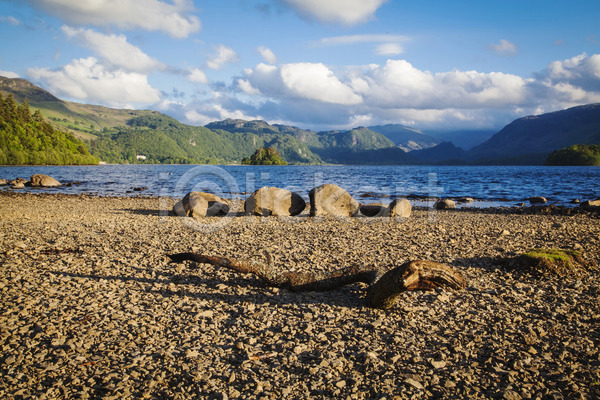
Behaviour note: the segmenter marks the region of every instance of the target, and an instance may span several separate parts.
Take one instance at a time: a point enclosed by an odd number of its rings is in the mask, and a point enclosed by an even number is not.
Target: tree
[[[265,148],[261,148],[257,149],[253,155],[249,158],[245,158],[242,160],[242,164],[251,165],[287,165],[288,163],[282,159],[280,154],[278,153],[276,149],[269,147]]]

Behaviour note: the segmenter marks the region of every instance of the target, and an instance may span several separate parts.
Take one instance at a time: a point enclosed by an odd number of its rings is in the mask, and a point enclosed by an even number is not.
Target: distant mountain
[[[483,143],[471,149],[468,153],[469,158],[477,163],[536,164],[543,164],[546,158],[551,152],[575,144],[600,144],[600,103],[574,107],[564,110],[541,115],[524,117],[514,121]]]
[[[407,152],[434,147],[443,141],[438,138],[425,134],[422,131],[398,124],[389,124],[368,127],[370,130],[381,134],[392,141],[397,146]]]
[[[465,129],[463,130],[435,130],[427,131],[428,135],[438,138],[442,141],[448,141],[453,143],[454,145],[463,149],[468,150],[482,143],[492,137],[498,130],[485,129],[481,130],[471,130]]]
[[[463,164],[468,164],[468,153],[461,148],[457,147],[451,142],[443,142],[436,146],[426,149],[411,152],[410,154],[421,163],[426,164],[465,165]]]
[[[258,120],[247,121],[236,119],[226,119],[226,120],[209,123],[205,127],[218,132],[226,132],[262,135],[280,135],[280,141],[285,138],[296,141],[302,146],[306,147],[302,154],[318,158],[312,163],[355,164],[404,164],[414,162],[413,158],[407,157],[405,152],[397,148],[394,143],[383,135],[364,127],[360,127],[346,131],[328,131],[316,132],[295,127],[276,124],[272,125],[264,121]],[[285,151],[282,154],[286,160],[291,161]]]

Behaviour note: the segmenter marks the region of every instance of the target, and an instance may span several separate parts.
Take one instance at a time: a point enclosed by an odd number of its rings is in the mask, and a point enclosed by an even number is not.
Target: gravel
[[[415,398],[583,399],[600,397],[600,311],[597,264],[600,256],[600,223],[588,215],[522,215],[451,210],[437,211],[414,210],[409,219],[359,217],[351,219],[296,217],[212,217],[192,225],[187,219],[165,215],[173,201],[155,198],[115,198],[0,192],[0,399],[189,398],[228,399],[400,399]],[[366,307],[364,286],[358,284],[327,293],[296,293],[264,286],[257,278],[202,264],[168,265],[167,253],[192,251],[235,258],[262,258],[266,249],[281,268],[292,270],[330,270],[352,265],[391,267],[416,258],[451,264],[465,276],[469,286],[463,291],[409,292],[401,296],[394,308],[384,311]],[[536,246],[580,249],[588,262],[588,268],[568,277],[536,276],[506,268],[499,260]]]

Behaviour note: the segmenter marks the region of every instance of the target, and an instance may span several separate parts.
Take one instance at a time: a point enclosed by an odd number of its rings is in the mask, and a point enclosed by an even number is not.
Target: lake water
[[[307,200],[309,190],[324,183],[334,183],[344,188],[358,200],[367,203],[376,201],[389,202],[391,198],[413,195],[439,197],[471,197],[479,200],[468,205],[476,207],[499,206],[511,206],[525,201],[532,196],[542,196],[547,198],[551,204],[568,205],[573,199],[590,200],[600,198],[600,167],[491,166],[225,166],[155,165],[102,165],[98,166],[36,166],[0,167],[0,178],[9,179],[20,177],[29,179],[32,174],[39,173],[50,175],[63,183],[78,182],[69,187],[46,189],[28,188],[24,191],[44,191],[74,194],[86,193],[109,196],[166,196],[178,198],[192,190],[207,191],[229,198],[245,198],[247,194],[263,186],[275,186],[297,192]],[[410,199],[413,204],[419,205],[420,199]],[[133,190],[142,187],[148,188],[142,191]],[[1,190],[14,190],[3,186]]]

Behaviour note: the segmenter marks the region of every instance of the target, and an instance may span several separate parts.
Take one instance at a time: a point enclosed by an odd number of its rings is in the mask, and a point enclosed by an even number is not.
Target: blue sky
[[[499,129],[516,118],[600,101],[600,2],[596,0],[457,1],[337,0],[0,0],[0,75],[25,78],[66,100],[114,107],[159,110],[189,124],[200,125],[227,118],[259,119],[317,130],[399,123],[422,129]]]

